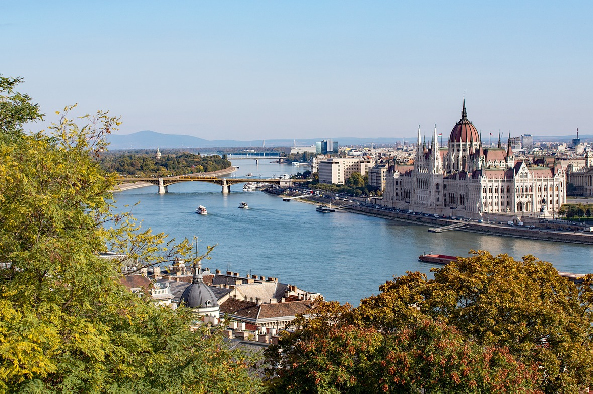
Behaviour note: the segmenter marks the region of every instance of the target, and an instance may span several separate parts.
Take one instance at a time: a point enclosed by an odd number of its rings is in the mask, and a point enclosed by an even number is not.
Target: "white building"
[[[357,157],[355,158],[349,157],[351,158],[332,158],[320,161],[319,161],[317,165],[320,183],[343,184],[348,180],[353,173],[358,172],[363,176],[374,166],[374,160]]]
[[[295,146],[291,148],[290,154],[297,154],[310,153],[315,154],[316,152],[316,147],[317,146],[314,145],[310,146]]]
[[[566,175],[561,165],[555,165],[548,167],[529,167],[522,161],[516,161],[509,143],[506,149],[501,147],[500,140],[497,148],[483,149],[480,136],[473,124],[468,119],[464,101],[461,120],[452,128],[447,147],[439,148],[436,127],[429,147],[421,142],[420,128],[418,132],[418,144],[413,166],[394,165],[387,178],[382,204],[404,209],[447,215],[478,217],[489,213],[534,216],[539,216],[559,209],[566,200]]]

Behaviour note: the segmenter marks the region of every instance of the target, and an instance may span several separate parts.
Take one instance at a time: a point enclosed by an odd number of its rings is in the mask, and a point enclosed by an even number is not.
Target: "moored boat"
[[[453,261],[457,260],[458,256],[453,256],[437,254],[426,254],[426,253],[419,256],[419,261],[435,264],[445,265],[452,261]]]
[[[256,183],[248,182],[246,183],[245,183],[243,187],[243,191],[250,192],[255,191],[257,190],[257,186]]]
[[[318,205],[316,208],[316,211],[319,212],[324,213],[335,212],[335,209],[331,208],[331,206],[327,207],[329,206],[322,205]]]
[[[200,204],[196,210],[196,213],[203,215],[205,215],[207,214],[207,210],[205,206],[201,205]]]

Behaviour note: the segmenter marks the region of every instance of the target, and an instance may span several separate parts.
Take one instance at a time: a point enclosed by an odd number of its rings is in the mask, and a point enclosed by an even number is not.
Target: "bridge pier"
[[[226,194],[230,193],[230,184],[227,183],[226,178],[224,178],[222,184],[222,194]]]
[[[159,178],[158,190],[158,194],[164,194],[168,192],[168,186],[164,185],[164,183],[163,178]]]

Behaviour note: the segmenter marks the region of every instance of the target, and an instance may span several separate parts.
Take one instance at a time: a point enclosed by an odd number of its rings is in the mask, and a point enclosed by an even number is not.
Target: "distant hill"
[[[126,135],[110,135],[108,138],[111,150],[125,149],[162,149],[185,148],[246,147],[262,147],[264,144],[264,140],[249,140],[245,141],[235,140],[208,140],[188,135],[166,134],[146,130]],[[339,137],[331,139],[338,142],[340,146],[355,145],[368,145],[372,144],[379,145],[390,145],[403,140],[402,138],[371,138]],[[290,147],[294,145],[295,140],[291,139],[271,139],[265,141],[265,147]],[[563,142],[570,143],[574,136],[537,136],[533,135],[534,141]],[[297,146],[309,146],[326,138],[306,139],[300,139],[296,140]],[[580,135],[581,141],[586,142],[593,140],[593,135]],[[415,142],[415,138],[405,138],[406,142],[410,143]],[[446,144],[446,140],[442,141]]]
[[[147,149],[196,148],[231,147],[262,147],[264,144],[264,140],[249,140],[245,141],[235,140],[208,140],[197,137],[187,135],[165,134],[146,130],[126,135],[108,135],[111,150],[126,149]],[[397,142],[402,142],[402,138],[359,138],[346,137],[342,138],[331,138],[335,141],[338,141],[341,146],[348,145],[381,144],[393,144]],[[265,147],[289,147],[294,145],[295,140],[291,139],[271,139],[265,141]],[[300,139],[296,141],[299,146],[313,145],[317,141],[328,138],[318,138],[316,139]]]
[[[182,135],[164,134],[147,130],[126,135],[110,135],[108,139],[110,143],[110,149],[146,149],[169,148],[192,147],[203,147],[211,141],[187,135]]]

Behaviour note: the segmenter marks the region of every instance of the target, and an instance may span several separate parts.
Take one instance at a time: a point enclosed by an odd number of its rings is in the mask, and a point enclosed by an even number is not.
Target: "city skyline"
[[[107,1],[92,5],[69,1],[17,1],[3,4],[0,30],[6,39],[0,43],[2,75],[26,79],[19,90],[32,96],[50,121],[57,120],[54,111],[78,102],[80,114],[102,109],[122,117],[121,135],[149,129],[161,133],[190,135],[206,139],[237,139],[368,137],[412,138],[419,124],[427,134],[434,126],[446,136],[459,117],[462,100],[466,98],[468,115],[482,135],[499,134],[567,135],[576,133],[593,134],[593,116],[588,106],[593,100],[593,80],[590,76],[592,29],[588,21],[593,5],[582,0],[559,4],[552,2],[478,4],[471,2],[395,4],[383,1],[366,4],[354,2],[302,2],[293,4],[265,2],[168,3]]]

